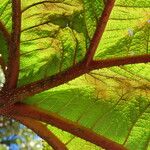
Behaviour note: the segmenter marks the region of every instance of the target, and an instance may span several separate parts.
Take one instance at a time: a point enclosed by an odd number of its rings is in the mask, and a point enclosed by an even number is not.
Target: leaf
[[[29,82],[38,80],[48,76],[53,75],[70,67],[83,59],[85,52],[94,33],[98,20],[99,16],[100,16],[104,6],[103,1],[99,0],[95,1],[94,3],[88,0],[85,0],[82,2],[78,0],[74,1],[69,1],[55,0],[57,1],[41,2],[35,1],[27,2],[23,2],[23,16],[22,18],[23,22],[21,44],[21,68],[20,79],[19,86]],[[106,30],[95,55],[96,59],[130,55],[136,55],[140,54],[149,53],[148,43],[149,39],[149,25],[148,21],[149,17],[148,12],[149,11],[147,2],[143,1],[141,4],[137,2],[132,4],[132,0],[126,3],[125,7],[123,2],[117,1],[113,10],[109,21]],[[117,12],[121,12],[120,16]],[[29,24],[30,20],[33,22]]]
[[[96,1],[92,4],[89,0],[85,0],[82,2],[79,0],[73,1],[67,0],[69,1],[55,0],[57,1],[50,0],[52,1],[40,1],[22,2],[23,8],[23,13],[22,20],[23,24],[21,37],[21,68],[20,79],[19,85],[20,85],[46,77],[50,75],[53,75],[73,65],[82,60],[85,54],[86,48],[89,44],[89,40],[92,36],[96,27],[97,22],[96,21],[102,11],[104,6],[101,1]]]
[[[136,65],[99,70],[95,78],[95,74],[86,75],[86,80],[84,76],[66,85],[62,86],[35,96],[28,100],[28,103],[41,108],[58,114],[73,121],[77,122],[84,126],[90,128],[94,131],[125,145],[128,149],[146,149],[150,136],[148,111],[149,113],[149,78],[148,71],[149,65],[139,64],[141,65]],[[131,3],[134,1],[125,2],[121,1],[117,1],[112,13],[102,40],[95,56],[96,59],[132,55],[137,55],[145,53],[149,53],[149,30],[148,13],[149,9],[146,1]],[[91,3],[84,3],[87,7],[88,16],[90,16],[89,7]],[[93,35],[90,33],[95,28],[91,29],[87,26],[89,35]],[[91,25],[90,18],[86,24]],[[71,42],[70,36],[66,36]],[[71,29],[67,28],[68,32]],[[74,41],[71,45],[73,45]],[[89,83],[91,79],[91,83]]]
[[[146,53],[150,53],[149,48],[149,44],[150,30],[149,17],[150,19],[149,8],[149,1],[141,0],[143,1],[136,1],[130,0],[126,1],[122,0],[117,0],[114,7],[108,22],[107,27],[105,31],[102,39],[95,55],[95,59],[105,58],[109,58],[121,56],[132,55],[137,55]]]
[[[1,0],[0,1],[0,20],[3,21],[3,22],[9,31],[11,30],[11,23],[12,25],[11,16],[11,4],[10,0],[3,0],[5,1]]]
[[[10,31],[11,29],[11,4],[9,0],[4,0],[6,1],[0,0],[0,23],[3,23],[8,30]],[[0,54],[2,55],[5,62],[6,64],[8,60],[8,46],[4,37],[3,36],[2,32],[0,30]]]
[[[148,46],[150,34],[149,35],[150,25],[148,22],[144,22],[146,23],[142,27],[135,29],[128,29],[127,34],[129,34],[117,41],[117,43],[111,46],[106,48],[106,50],[104,47],[104,51],[99,50],[100,53],[96,55],[97,59],[99,58],[105,58],[110,57],[110,58],[114,56],[116,57],[130,55],[134,55],[147,54],[149,53],[149,46]]]
[[[96,133],[123,145],[127,148],[133,150],[144,150],[149,149],[150,133],[150,119],[149,115],[150,111],[150,78],[149,74],[150,64],[135,64],[101,69],[92,71],[70,82],[46,91],[24,99],[23,103],[36,107],[47,112],[54,113],[63,118],[66,118],[82,126],[90,129]],[[52,77],[52,80],[55,81],[55,74],[60,75],[69,68],[75,66],[79,63],[84,62],[87,51],[90,51],[89,46],[97,43],[92,43],[92,39],[98,25],[99,18],[105,18],[105,10],[108,0],[97,0],[93,1],[87,0],[51,0],[47,1],[35,0],[30,1],[22,1],[22,26],[20,48],[20,72],[19,76],[18,87],[5,95],[7,98],[9,95],[14,96],[11,100],[15,100],[20,93],[19,101],[24,98],[24,92],[27,92],[27,96],[30,96],[29,90],[34,90],[32,84],[36,86],[37,81],[41,79],[50,79],[47,77]],[[116,0],[115,5],[109,19],[107,26],[99,43],[94,59],[98,60],[110,58],[132,56],[138,56],[150,53],[149,47],[150,15],[149,13],[150,9],[149,5],[150,0]],[[6,25],[6,28],[10,33],[12,24],[11,19],[11,7],[12,1],[4,1],[0,0],[0,21]],[[8,57],[7,45],[2,34],[0,34],[0,41],[2,41],[1,53],[4,57],[7,63]],[[31,88],[21,93],[19,90],[24,88],[27,83],[31,83]],[[66,137],[68,141],[70,140],[69,133]],[[57,128],[54,133],[59,134]],[[87,63],[84,68],[88,68]],[[69,146],[69,148],[74,148],[74,146]],[[18,90],[18,94],[14,93]],[[104,22],[99,22],[103,25]],[[41,88],[44,85],[40,84]],[[80,72],[81,70],[74,70]]]
[[[48,128],[56,134],[59,139],[61,139],[62,142],[66,145],[69,150],[75,150],[73,149],[80,150],[84,149],[87,150],[92,150],[90,149],[95,150],[103,150],[101,149],[97,146],[84,140],[74,136],[70,134],[55,127],[48,125]],[[45,145],[48,147],[50,146]]]
[[[127,148],[132,149],[136,149],[141,150],[146,148],[150,138],[150,119],[148,114],[150,110],[149,90],[149,79],[147,79],[147,76],[149,64],[146,65],[142,64],[137,65],[130,65],[123,67],[116,67],[108,69],[104,69],[97,71],[92,72],[88,75],[83,76],[69,83],[37,95],[25,101],[28,104],[41,108],[47,111],[54,112],[63,117],[71,120],[89,128],[96,132],[105,136],[121,144],[124,144]],[[141,66],[142,70],[139,69]]]

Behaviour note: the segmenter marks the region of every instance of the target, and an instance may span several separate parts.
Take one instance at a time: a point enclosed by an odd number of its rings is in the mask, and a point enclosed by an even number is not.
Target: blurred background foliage
[[[29,129],[25,127],[25,126],[14,120],[4,117],[1,116],[0,119],[0,150],[41,150],[43,146],[43,144],[42,139],[39,137],[33,132]]]

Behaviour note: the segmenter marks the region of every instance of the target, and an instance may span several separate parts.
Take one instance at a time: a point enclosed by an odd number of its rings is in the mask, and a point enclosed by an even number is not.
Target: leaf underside
[[[95,70],[76,79],[68,83],[46,91],[24,100],[24,103],[34,106],[49,112],[53,112],[61,116],[88,128],[95,132],[124,145],[127,148],[131,150],[144,150],[149,149],[150,133],[150,72],[150,63],[144,64],[137,64],[113,67],[99,70]],[[20,61],[20,69],[18,87],[56,74],[65,70],[83,60],[98,23],[98,19],[101,15],[104,9],[105,4],[103,0],[97,0],[93,1],[87,0],[56,0],[42,1],[38,0],[26,1],[22,1],[22,25],[20,49],[21,56]],[[116,0],[114,7],[106,27],[105,31],[97,49],[94,58],[96,60],[111,58],[146,54],[150,54],[150,0]],[[11,30],[11,0],[0,0],[0,19],[5,25],[10,32]],[[58,129],[49,126],[50,129],[60,137],[65,144],[66,142],[69,149],[76,149],[75,144],[81,144],[79,139]],[[5,40],[0,31],[0,51],[6,63],[8,60],[8,48]],[[95,145],[89,148],[90,149],[98,149]],[[88,146],[84,149],[89,149]],[[80,149],[84,148],[81,145]]]

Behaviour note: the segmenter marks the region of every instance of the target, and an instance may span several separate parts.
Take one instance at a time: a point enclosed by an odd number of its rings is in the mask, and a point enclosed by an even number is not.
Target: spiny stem
[[[6,83],[7,89],[9,89],[16,88],[19,74],[20,55],[20,41],[21,25],[21,0],[12,0],[12,25],[11,42],[9,44],[9,50],[8,67],[8,76],[6,78]]]
[[[95,33],[90,43],[90,45],[87,52],[85,57],[86,65],[87,67],[93,59],[95,53],[99,43],[101,39],[105,29],[108,21],[109,19],[110,14],[114,6],[115,0],[108,0],[106,4],[102,14],[99,20]]]
[[[0,99],[1,103],[5,103],[5,107],[2,109],[6,110],[9,106],[30,96],[32,96],[39,93],[49,89],[52,88],[56,87],[60,85],[70,81],[86,73],[88,73],[93,70],[98,69],[106,68],[116,66],[124,65],[128,64],[145,63],[150,62],[150,55],[148,54],[144,55],[134,56],[121,57],[109,59],[106,59],[97,61],[93,61],[89,64],[88,68],[86,68],[84,63],[82,62],[74,66],[63,72],[61,72],[53,76],[37,81],[26,85],[15,89],[8,92],[6,92],[0,96]],[[7,100],[7,104],[6,102]]]

